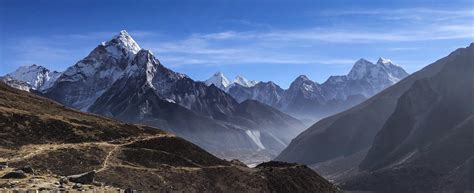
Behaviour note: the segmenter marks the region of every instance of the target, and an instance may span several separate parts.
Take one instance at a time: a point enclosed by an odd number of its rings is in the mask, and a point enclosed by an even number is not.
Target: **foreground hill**
[[[98,116],[69,109],[49,100],[24,91],[17,90],[0,83],[0,164],[3,169],[6,163],[10,168],[0,170],[0,187],[9,188],[42,189],[66,189],[80,186],[71,182],[80,180],[82,184],[100,189],[104,185],[148,191],[226,192],[337,192],[336,188],[330,183],[305,166],[270,162],[253,169],[235,161],[229,162],[215,157],[192,143],[157,129],[145,126],[126,124]],[[10,172],[17,168],[30,174],[26,175],[22,172]],[[61,176],[68,176],[70,183],[65,183]],[[34,170],[24,170],[25,166],[31,166]]]

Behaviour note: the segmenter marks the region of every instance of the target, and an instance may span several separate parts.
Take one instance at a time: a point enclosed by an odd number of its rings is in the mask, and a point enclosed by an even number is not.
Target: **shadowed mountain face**
[[[248,99],[256,100],[273,107],[279,107],[279,103],[283,96],[284,90],[274,83],[270,81],[271,82],[260,82],[255,85],[251,87],[246,87],[236,84],[228,88],[227,92],[239,102],[242,102]]]
[[[347,110],[319,121],[293,139],[290,145],[275,159],[280,160],[310,164],[316,164],[343,156],[348,156],[366,149],[370,147],[377,133],[394,111],[399,97],[411,87],[413,83],[418,80],[436,75],[444,65],[458,55],[462,51],[458,50],[415,73],[407,77],[394,85],[356,106]]]
[[[9,166],[17,168],[30,164],[35,170],[35,176],[39,179],[46,181],[42,186],[52,185],[60,180],[58,175],[73,175],[96,170],[95,180],[110,186],[148,191],[168,192],[172,191],[187,192],[335,192],[339,191],[330,183],[305,166],[293,164],[275,164],[271,162],[257,168],[252,169],[217,158],[195,145],[178,137],[150,127],[126,124],[98,116],[69,109],[49,100],[30,93],[11,88],[0,82],[0,157],[0,161],[7,162]],[[17,179],[17,183],[34,189],[30,176],[23,179]],[[10,187],[8,179],[0,179],[0,187]]]
[[[417,80],[398,100],[394,113],[390,116],[376,136],[371,148],[359,167],[362,174],[348,180],[345,184],[348,189],[365,190],[385,190],[398,191],[468,190],[474,190],[472,160],[474,156],[474,67],[474,43],[466,49],[458,50],[456,55],[450,58],[439,73],[432,77]],[[459,168],[466,168],[461,172]]]
[[[472,190],[473,159],[474,123],[474,79],[472,75],[474,71],[474,43],[468,47],[456,50],[446,57],[437,61],[355,107],[343,112],[320,121],[294,139],[289,146],[276,159],[281,160],[312,164],[317,171],[322,171],[348,190],[358,190],[392,192],[407,192],[445,190]],[[335,169],[334,166],[341,166],[347,169]]]

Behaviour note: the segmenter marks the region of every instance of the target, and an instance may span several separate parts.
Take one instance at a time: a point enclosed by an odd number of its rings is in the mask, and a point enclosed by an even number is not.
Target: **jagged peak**
[[[380,57],[377,62],[377,64],[382,65],[387,67],[390,66],[399,66],[397,65],[392,62],[392,60],[381,57]]]
[[[307,80],[311,80],[305,75],[299,75],[295,80],[295,81],[298,80],[302,80],[306,81]]]
[[[362,59],[357,60],[354,66],[359,65],[373,65],[373,63],[364,58],[360,58]]]
[[[226,89],[230,84],[230,82],[225,76],[222,72],[215,72],[211,77],[204,81],[205,84],[209,86],[213,85],[217,87],[222,89]]]
[[[224,77],[224,74],[223,73],[219,71],[220,72],[216,72],[212,75],[215,76]]]
[[[126,37],[130,37],[131,39],[131,37],[126,30],[122,30],[119,32],[120,33],[115,36],[114,35],[114,39],[120,37],[121,36]]]
[[[243,77],[244,76],[238,75],[237,75],[234,80],[233,82],[234,84],[238,84],[245,87],[251,87],[257,84],[259,82],[252,80],[250,81]]]
[[[48,88],[52,85],[50,84],[57,79],[61,73],[55,71],[51,71],[47,68],[43,66],[35,64],[31,64],[33,65],[25,65],[21,66],[14,71],[10,73],[9,72],[6,76],[14,79],[20,81],[22,81],[30,85],[32,90],[40,90]]]
[[[110,40],[106,42],[103,42],[102,45],[106,47],[106,50],[114,56],[120,56],[124,54],[117,49],[113,49],[117,47],[122,49],[126,51],[128,56],[129,55],[133,55],[139,52],[141,49],[140,47],[132,37],[124,30],[122,30]],[[129,57],[129,59],[133,59],[133,57]]]
[[[237,80],[247,80],[247,79],[240,75],[238,75],[234,78]]]
[[[44,73],[49,72],[51,71],[47,68],[43,66],[35,64],[30,64],[32,65],[23,65],[19,67],[14,71],[6,75],[15,75],[34,72],[35,73]]]
[[[393,62],[389,59],[383,58],[384,57],[379,57],[378,61],[377,62],[377,63],[386,64],[391,63]]]
[[[307,85],[317,85],[317,83],[312,81],[313,80],[311,80],[305,75],[301,75],[299,76],[291,83],[290,88],[293,87],[297,87],[295,88]]]

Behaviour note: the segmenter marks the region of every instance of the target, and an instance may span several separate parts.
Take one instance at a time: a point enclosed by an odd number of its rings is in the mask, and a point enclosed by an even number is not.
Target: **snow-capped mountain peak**
[[[251,81],[250,81],[243,77],[239,75],[238,74],[233,82],[233,83],[238,84],[245,87],[251,87],[257,84],[258,82],[253,80]]]
[[[203,82],[208,86],[213,85],[223,90],[225,90],[231,83],[225,76],[222,72],[216,72],[208,79]]]
[[[126,55],[130,61],[134,56],[139,51],[142,49],[140,47],[130,35],[124,30],[122,30],[110,40],[106,42],[103,42],[102,44],[110,55],[118,59],[124,55]]]
[[[299,80],[304,81],[311,80],[305,75],[300,75],[300,77],[299,75],[295,81]]]
[[[371,62],[363,58],[361,58],[355,63],[348,75],[348,78],[352,80],[357,80],[361,79],[369,73],[369,69],[374,67],[376,65]]]
[[[125,31],[121,31],[110,40],[99,44],[89,55],[65,70],[63,74],[59,77],[54,86],[48,94],[60,102],[69,106],[83,110],[87,110],[89,106],[119,78],[122,76],[131,63],[135,56],[141,49],[129,34]]]
[[[370,84],[372,88],[379,91],[397,82],[402,79],[408,75],[401,67],[393,64],[391,60],[383,58],[381,58],[377,61],[377,65],[364,59],[361,59],[356,62],[351,70],[347,76],[349,80],[362,80]]]
[[[48,69],[40,65],[33,64],[33,65],[26,66],[22,66],[13,72],[6,75],[8,77],[10,77],[16,80],[22,81],[26,83],[31,86],[31,89],[41,91],[45,90],[51,87],[55,80],[59,77],[61,73],[55,71],[51,71]]]
[[[388,65],[394,65],[390,59],[385,59],[387,58],[380,57],[377,62],[377,64]]]
[[[314,82],[311,80],[305,75],[300,75],[294,80],[290,86],[290,89],[288,90],[301,89],[305,91],[312,92],[318,90],[318,86],[316,82]]]

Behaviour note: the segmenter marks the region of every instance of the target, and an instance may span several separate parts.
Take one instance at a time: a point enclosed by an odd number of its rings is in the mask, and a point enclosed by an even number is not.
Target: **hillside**
[[[0,161],[3,168],[5,164],[9,167],[0,171],[0,187],[7,188],[54,190],[63,190],[77,188],[77,175],[85,174],[81,180],[85,186],[107,191],[107,187],[129,188],[146,191],[222,192],[319,192],[323,191],[336,192],[337,190],[333,185],[305,166],[293,164],[282,167],[271,162],[264,167],[248,168],[237,161],[229,162],[215,157],[192,143],[157,129],[145,126],[126,124],[98,116],[70,109],[44,98],[6,86],[2,83],[0,89]],[[12,175],[24,172],[13,172],[14,168],[23,168],[30,165],[34,170],[12,183]],[[64,183],[64,176],[68,176],[69,183]],[[286,189],[279,189],[284,182]]]

